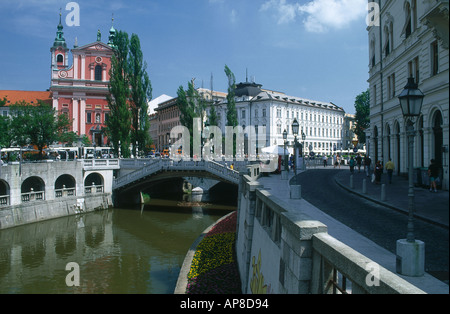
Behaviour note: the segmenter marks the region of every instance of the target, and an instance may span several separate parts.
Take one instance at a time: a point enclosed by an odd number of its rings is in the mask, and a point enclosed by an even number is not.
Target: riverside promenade
[[[329,234],[377,263],[396,275],[396,256],[392,253],[333,218],[307,202],[308,206],[302,206],[302,212],[319,221],[327,225]],[[301,200],[290,199],[290,193],[289,182],[294,173],[290,172],[288,180],[282,180],[280,175],[272,175],[258,179],[265,189],[269,189],[270,193],[286,202],[294,208],[299,206]],[[449,286],[427,273],[421,277],[411,277],[399,275],[402,278],[427,293],[432,294],[449,294]],[[425,213],[425,209],[430,208],[429,204],[420,210],[420,214],[440,224],[445,224],[445,220],[448,226],[448,191],[440,191],[437,193],[431,193],[425,190],[425,192],[437,196],[433,201],[440,204],[438,214]],[[394,194],[389,194],[384,204],[396,207],[396,210],[405,210],[405,204],[400,196],[404,194],[405,183],[400,183],[401,178],[394,177],[394,182],[398,179],[397,185],[399,190]],[[342,170],[342,174],[338,174],[335,179],[337,183],[349,193],[355,193],[363,197],[362,192],[358,194],[357,189],[350,190],[350,172]],[[374,201],[377,201],[377,187],[368,189]],[[417,197],[416,207],[421,208],[420,203],[420,198]],[[443,207],[446,203],[447,214],[446,219]],[[438,197],[442,193],[441,199]],[[407,208],[407,199],[406,201],[406,210]]]

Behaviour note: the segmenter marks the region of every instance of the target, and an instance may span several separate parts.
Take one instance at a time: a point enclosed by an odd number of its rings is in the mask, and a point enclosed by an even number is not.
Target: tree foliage
[[[368,89],[367,91],[363,92],[356,97],[355,104],[355,108],[356,112],[355,117],[355,122],[354,133],[357,135],[359,143],[365,144],[366,142],[365,130],[370,126],[370,93]]]
[[[130,40],[127,32],[118,31],[114,39],[115,52],[111,60],[109,94],[107,100],[110,107],[110,115],[106,125],[106,132],[112,143],[116,154],[118,154],[120,141],[120,150],[122,155],[126,158],[131,156],[130,145],[131,143],[134,151],[136,150],[136,141],[139,146],[138,150],[141,151],[148,147],[151,141],[149,134],[148,102],[152,97],[152,89],[150,80],[146,70],[147,66],[143,59],[140,42],[138,35],[133,33]]]
[[[114,45],[116,48],[112,57],[111,62],[109,92],[107,96],[107,100],[110,110],[110,114],[106,124],[106,132],[114,148],[115,153],[118,154],[120,145],[121,154],[127,159],[131,154],[129,148],[131,139],[130,135],[131,115],[127,102],[130,96],[129,81],[127,73],[128,48],[129,44],[128,34],[126,32],[118,31],[114,39]]]
[[[227,105],[227,126],[232,126],[234,127],[238,125],[237,113],[235,101],[235,95],[236,83],[235,76],[232,71],[231,71],[227,65],[225,65],[225,73],[228,79],[228,84]]]
[[[146,71],[147,63],[143,61],[143,54],[141,50],[140,42],[139,38],[136,34],[132,34],[129,47],[128,69],[128,73],[131,91],[130,105],[132,116],[132,130],[131,139],[134,146],[137,141],[140,151],[145,148],[146,144],[150,144],[148,110],[148,102],[152,97],[152,86]]]
[[[16,145],[21,147],[27,145],[35,145],[39,151],[40,159],[43,155],[43,149],[55,142],[70,143],[75,142],[77,135],[71,130],[71,122],[65,113],[57,115],[55,110],[50,105],[40,102],[37,106],[33,106],[22,101],[13,105],[10,110],[12,117],[9,123],[9,129],[11,137],[11,144]]]

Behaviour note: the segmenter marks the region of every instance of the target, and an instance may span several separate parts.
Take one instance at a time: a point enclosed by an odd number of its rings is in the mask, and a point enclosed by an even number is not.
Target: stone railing
[[[67,188],[63,187],[63,189],[56,189],[55,192],[55,198],[59,198],[66,197],[75,196],[76,194],[76,189],[74,188]]]
[[[88,170],[115,169],[120,169],[120,164],[119,159],[81,159],[83,160],[79,160],[83,163],[83,168],[84,170]]]
[[[21,194],[21,198],[22,202],[26,203],[27,202],[38,201],[45,200],[45,193],[44,191],[40,191],[34,192],[32,188],[31,191],[27,193],[23,193]]]
[[[0,206],[5,206],[9,205],[9,200],[10,196],[8,195],[2,195],[4,196],[0,196]]]
[[[274,196],[257,181],[252,180],[249,176],[243,175],[240,179],[238,205],[238,217],[236,251],[243,292],[248,293],[313,294],[344,293],[356,293],[411,294],[424,292],[398,276],[329,235],[327,230],[327,226],[320,222],[312,219],[302,212],[301,208],[293,208],[282,200]]]

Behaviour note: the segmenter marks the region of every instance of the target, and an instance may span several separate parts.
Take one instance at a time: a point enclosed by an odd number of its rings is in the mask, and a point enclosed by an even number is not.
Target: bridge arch
[[[45,184],[44,180],[40,177],[36,176],[31,176],[26,179],[22,182],[21,187],[22,200],[23,202],[27,202],[37,200],[44,200],[45,198]]]
[[[10,189],[10,188],[9,184],[5,181],[0,179],[0,206],[5,205],[9,205]]]
[[[100,173],[94,172],[86,176],[84,180],[85,195],[86,194],[96,193],[100,193],[104,192],[104,178]]]
[[[87,187],[94,186],[92,185],[99,186],[103,186],[104,182],[104,179],[102,175],[96,172],[92,172],[94,173],[91,173],[87,176],[86,177],[84,181],[84,186]]]
[[[76,186],[76,182],[75,178],[71,175],[67,174],[62,174],[64,175],[59,176],[55,182],[54,188],[55,192],[55,197],[71,196],[75,196]]]
[[[33,177],[29,177],[22,182],[21,189],[21,193],[27,193],[32,191],[36,192],[41,191],[45,191],[45,183],[43,179],[39,177],[35,176],[31,176]]]

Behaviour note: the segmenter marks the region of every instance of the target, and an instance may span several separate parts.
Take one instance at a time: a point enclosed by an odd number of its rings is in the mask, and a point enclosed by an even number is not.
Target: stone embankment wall
[[[112,203],[111,194],[107,193],[102,193],[90,196],[76,197],[70,197],[58,200],[37,201],[25,204],[9,206],[0,208],[0,229],[4,229],[22,225],[66,216],[92,212],[92,211],[106,209],[112,207]]]

